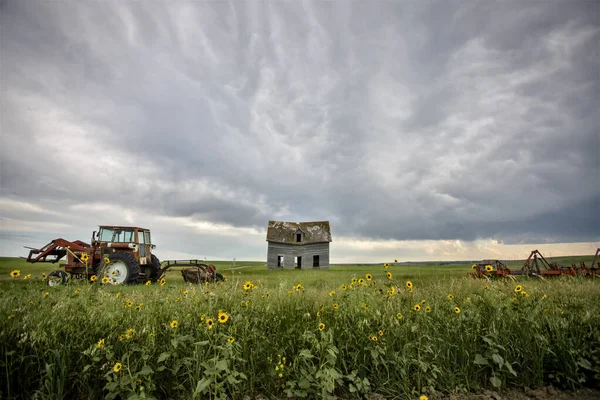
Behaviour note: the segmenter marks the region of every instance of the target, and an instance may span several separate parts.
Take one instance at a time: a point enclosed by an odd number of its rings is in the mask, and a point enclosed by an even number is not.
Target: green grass
[[[33,276],[28,280],[0,280],[0,319],[4,321],[0,336],[0,398],[235,398],[258,394],[278,398],[360,398],[374,391],[390,398],[415,399],[421,394],[475,391],[484,388],[539,387],[550,384],[569,389],[600,384],[600,281],[592,279],[564,277],[542,281],[523,277],[518,279],[528,296],[515,292],[516,283],[507,279],[489,282],[469,278],[470,264],[392,266],[387,270],[381,265],[358,266],[333,265],[330,270],[300,270],[267,271],[263,263],[235,263],[251,267],[229,271],[230,262],[214,263],[227,279],[223,284],[195,285],[184,283],[178,271],[169,272],[165,286],[104,286],[78,281],[50,290],[38,277],[53,270],[53,265],[27,265],[18,260],[0,259],[0,276],[6,277],[14,267]],[[228,321],[208,329],[207,318],[216,321],[220,310],[228,314]],[[374,277],[367,285],[349,288],[353,278],[365,278],[366,273]],[[257,288],[244,291],[243,285],[250,280]],[[408,279],[415,285],[411,292],[405,287]]]

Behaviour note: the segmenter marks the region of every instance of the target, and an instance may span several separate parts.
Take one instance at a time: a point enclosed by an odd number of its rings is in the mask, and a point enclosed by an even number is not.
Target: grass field
[[[443,393],[472,392],[483,388],[540,387],[551,384],[560,388],[597,387],[600,382],[600,280],[576,278],[500,280],[489,282],[469,278],[470,264],[368,266],[333,265],[329,271],[267,271],[263,263],[237,262],[234,271],[229,263],[213,262],[227,279],[223,284],[193,285],[184,283],[178,271],[169,272],[164,285],[106,286],[79,281],[57,288],[48,288],[39,277],[57,268],[52,264],[28,265],[19,259],[0,259],[0,319],[4,321],[0,336],[0,398],[66,398],[70,399],[121,398],[240,398],[262,394],[270,398],[361,398],[370,393],[379,393],[387,398],[416,399],[426,394],[431,400]],[[585,257],[559,260],[565,264],[589,260]],[[10,279],[12,269],[20,269],[19,279]]]

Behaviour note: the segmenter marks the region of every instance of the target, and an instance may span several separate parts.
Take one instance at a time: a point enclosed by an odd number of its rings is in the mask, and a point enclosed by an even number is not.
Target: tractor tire
[[[162,274],[161,264],[158,258],[153,253],[151,256],[151,261],[150,266],[151,268],[151,272],[149,277],[151,281],[155,282],[159,279]]]
[[[99,280],[101,281],[105,277],[109,278],[109,283],[114,285],[127,284],[136,284],[139,282],[141,270],[139,263],[131,253],[121,252],[117,252],[106,255],[110,262],[107,264],[103,260],[98,269]]]
[[[61,270],[55,270],[48,275],[47,281],[47,285],[50,287],[54,287],[66,284],[68,279],[66,272],[65,272]]]
[[[215,280],[216,282],[223,281],[224,281],[224,279],[223,275],[219,273],[215,273]]]

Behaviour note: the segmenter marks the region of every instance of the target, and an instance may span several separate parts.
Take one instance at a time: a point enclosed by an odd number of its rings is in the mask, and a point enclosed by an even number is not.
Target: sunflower
[[[461,311],[459,307],[454,307],[454,312],[457,314],[459,314]]]
[[[321,332],[322,331],[325,329],[325,325],[324,323],[320,323],[318,326],[318,328]]]
[[[108,284],[109,282],[109,278],[105,276],[105,277],[102,278],[101,281],[102,284]]]
[[[20,270],[13,270],[10,272],[10,276],[14,279],[19,278],[20,276]]]
[[[218,314],[218,322],[221,323],[226,323],[228,321],[229,317],[228,313],[220,312]]]
[[[341,289],[345,291],[346,289],[347,291],[347,286],[344,284],[342,284],[341,287]]]
[[[424,305],[426,301],[427,300],[421,300],[420,305]]]
[[[86,253],[85,253],[80,256],[80,260],[85,263],[89,260],[89,255]]]
[[[202,314],[200,318],[200,321],[204,321],[206,317],[205,314]],[[241,303],[244,304],[244,302]]]
[[[518,285],[514,288],[514,292],[517,293],[521,292],[522,290],[522,285]]]
[[[474,269],[477,267],[477,264],[472,264],[471,268]]]
[[[135,308],[135,310],[140,311],[143,306],[143,303],[139,303]]]
[[[379,336],[383,336],[384,334],[383,330],[379,330],[378,332]]]
[[[184,292],[183,290],[183,295],[186,296],[190,293],[188,292],[190,291],[186,290]]]
[[[131,335],[132,337],[135,332],[135,329],[134,328],[130,328],[127,330],[127,334]]]
[[[393,276],[391,272],[388,271],[386,274],[387,278],[391,280]]]
[[[421,395],[419,398],[419,400],[429,400],[427,396],[425,395]]]
[[[418,312],[418,310],[419,312],[421,308],[421,304],[416,304],[413,308],[413,310]]]
[[[362,308],[366,310],[368,309],[368,307],[366,303],[362,303]]]
[[[149,280],[145,282],[145,286],[149,286],[153,283]]]
[[[235,338],[231,336],[227,339],[228,343],[234,343],[235,339]]]
[[[28,274],[24,276],[23,280],[27,280],[31,278],[31,274]]]
[[[488,284],[487,286],[486,284],[484,287],[484,290],[488,290],[489,288]]]
[[[372,279],[372,275],[370,274],[366,274],[366,279],[367,281],[371,281]]]
[[[522,290],[521,295],[527,297],[529,296],[528,293],[527,294],[524,290],[523,292]]]
[[[491,272],[493,271],[493,267],[492,266],[488,264],[487,266],[486,264],[485,270],[486,268],[486,272]]]
[[[376,335],[372,335],[374,336],[371,336],[371,340],[375,342],[378,341],[378,337]]]
[[[329,294],[330,297],[333,297],[335,295],[335,291],[330,291]]]
[[[337,303],[334,303],[332,306],[334,310],[338,310],[339,306]]]
[[[100,339],[97,343],[97,347],[98,349],[102,348],[105,342],[105,339]]]
[[[387,263],[386,263],[382,266],[384,266],[384,268],[388,269],[389,268],[389,264]]]
[[[171,321],[170,326],[173,330],[174,329],[178,327],[178,322],[177,320],[172,320],[174,321]]]
[[[352,284],[356,284],[357,282],[357,278],[352,278]]]
[[[401,320],[403,317],[401,312],[399,312],[396,314],[396,318],[399,320]]]
[[[119,362],[118,362],[113,366],[113,370],[116,374],[117,373],[121,370],[122,366],[123,365]]]
[[[361,277],[358,281],[359,285],[365,284],[364,283],[364,279],[362,278]]]
[[[407,281],[405,285],[406,285],[406,287],[410,290],[412,290],[413,286],[413,285],[411,281]]]
[[[103,259],[105,265],[108,265],[110,262],[110,258],[106,256]]]
[[[397,263],[399,261],[396,259],[395,258],[394,263]]]
[[[126,307],[132,307],[133,305],[133,304],[132,300],[127,300],[125,303]]]
[[[214,321],[210,318],[208,318],[207,317],[206,322],[208,329],[212,329],[214,325]]]
[[[455,297],[451,294],[448,294],[447,297],[447,299],[452,301],[454,298]]]
[[[77,288],[74,292],[76,294],[80,293],[81,292],[81,288]]]
[[[430,306],[426,306],[425,311],[427,312],[431,312],[432,310]]]
[[[95,282],[99,279],[98,278],[96,275],[94,275],[90,277],[90,282],[94,283]]]
[[[49,292],[45,292],[44,295],[44,297],[47,297],[49,294]]]
[[[42,273],[42,278],[40,279],[45,280],[47,279],[47,274],[46,273]]]

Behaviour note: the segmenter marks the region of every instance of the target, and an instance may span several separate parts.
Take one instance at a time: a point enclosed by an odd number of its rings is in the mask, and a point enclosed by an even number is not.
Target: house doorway
[[[303,257],[300,256],[296,257],[296,260],[297,268],[300,269],[302,268],[302,258]]]
[[[283,267],[284,265],[284,256],[280,255],[278,255],[277,260],[277,266],[279,267]]]

